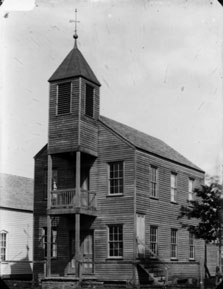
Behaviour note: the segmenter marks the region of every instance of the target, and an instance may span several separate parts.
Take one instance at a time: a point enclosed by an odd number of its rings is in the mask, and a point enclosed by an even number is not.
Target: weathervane
[[[77,23],[79,23],[81,22],[77,20],[77,9],[75,9],[75,20],[71,20],[68,22],[74,22],[75,24],[75,29],[73,37],[75,40],[74,46],[77,47],[77,40],[78,36],[77,31]]]

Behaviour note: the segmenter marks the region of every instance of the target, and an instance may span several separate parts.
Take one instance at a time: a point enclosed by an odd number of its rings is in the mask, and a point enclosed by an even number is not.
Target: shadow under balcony
[[[80,201],[78,201],[76,193],[76,189],[71,188],[73,189],[63,189],[53,190],[51,193],[51,198],[50,209],[48,209],[48,214],[51,215],[77,214],[82,214],[92,216],[97,216],[96,203],[96,192],[84,190],[82,188],[80,191]]]

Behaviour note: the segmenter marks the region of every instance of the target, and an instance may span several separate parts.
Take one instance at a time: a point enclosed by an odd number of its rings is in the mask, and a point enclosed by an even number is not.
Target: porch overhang
[[[78,207],[74,207],[72,208],[52,208],[47,210],[47,214],[50,215],[58,216],[59,215],[66,215],[79,214],[84,215],[97,217],[98,215],[98,211],[96,210],[91,210],[83,208]]]

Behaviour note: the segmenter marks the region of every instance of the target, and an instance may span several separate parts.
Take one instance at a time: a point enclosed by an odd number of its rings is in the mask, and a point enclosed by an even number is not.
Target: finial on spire
[[[77,9],[75,9],[75,20],[71,22],[75,22],[75,29],[73,37],[75,40],[74,46],[77,47],[77,40],[78,36],[77,31],[77,23],[81,22],[77,20]]]
[[[70,23],[73,22],[75,23],[75,29],[73,37],[75,40],[74,47],[77,47],[77,40],[78,36],[77,31],[77,23],[79,23],[81,22],[77,20],[77,9],[75,9],[75,20],[71,20],[69,21]]]

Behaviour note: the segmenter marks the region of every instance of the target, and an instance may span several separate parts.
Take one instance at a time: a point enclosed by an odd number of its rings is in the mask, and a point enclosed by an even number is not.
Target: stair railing
[[[165,264],[163,264],[167,261],[161,259],[157,254],[153,252],[149,246],[144,242],[143,242],[137,238],[136,237],[136,242],[137,246],[140,245],[144,246],[146,252],[147,250],[151,256],[155,259],[155,258],[158,259],[159,262],[163,265],[165,272],[165,285],[168,281],[168,279],[169,267]]]

